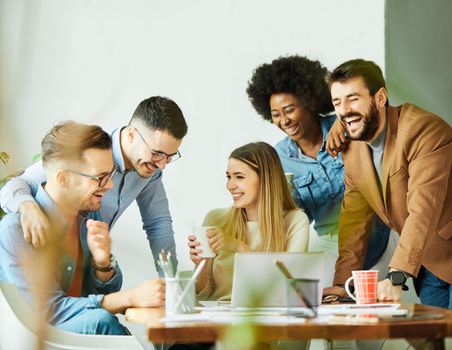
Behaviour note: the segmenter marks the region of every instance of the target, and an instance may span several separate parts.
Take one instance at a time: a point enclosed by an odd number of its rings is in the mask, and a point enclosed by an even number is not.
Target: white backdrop
[[[187,253],[185,238],[193,225],[200,224],[206,212],[213,208],[227,206],[232,202],[224,186],[227,156],[234,148],[251,141],[262,140],[273,144],[284,136],[278,130],[258,117],[248,101],[245,89],[254,67],[282,55],[298,53],[321,61],[331,69],[348,59],[362,57],[376,61],[384,70],[384,1],[364,0],[283,0],[275,1],[253,0],[127,0],[81,0],[73,1],[51,0],[0,0],[0,74],[1,78],[0,151],[8,151],[14,159],[7,171],[28,165],[33,154],[39,153],[39,143],[45,132],[57,121],[67,119],[99,124],[108,130],[126,124],[137,104],[143,99],[152,95],[163,95],[174,99],[182,109],[189,125],[189,131],[181,147],[182,158],[165,170],[164,180],[174,221],[180,263],[183,269],[191,268]],[[114,250],[125,273],[125,285],[130,286],[155,273],[137,208],[133,205],[119,221],[113,230]]]

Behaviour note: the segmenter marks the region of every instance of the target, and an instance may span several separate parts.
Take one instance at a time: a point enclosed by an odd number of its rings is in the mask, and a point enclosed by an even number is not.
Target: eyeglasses
[[[341,297],[340,295],[336,294],[329,294],[331,295],[327,295],[322,299],[322,303],[330,303],[349,302],[353,302],[355,301],[351,298],[347,296],[348,297]]]
[[[115,165],[112,170],[108,173],[102,175],[94,176],[86,174],[71,170],[66,170],[68,171],[79,175],[85,177],[89,178],[93,180],[98,181],[98,186],[102,188],[108,183],[108,180],[112,178],[116,172],[117,171],[117,167]]]
[[[181,158],[181,155],[179,151],[175,153],[171,154],[167,154],[163,152],[159,151],[154,151],[156,150],[151,149],[137,128],[135,128],[135,129],[142,140],[150,152],[151,154],[151,159],[156,162],[166,159],[167,164],[168,163],[173,162]]]

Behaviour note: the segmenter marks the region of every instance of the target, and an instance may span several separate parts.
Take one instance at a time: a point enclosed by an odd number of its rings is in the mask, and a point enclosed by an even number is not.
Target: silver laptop
[[[231,307],[236,308],[261,307],[283,307],[287,306],[287,302],[286,279],[278,269],[274,263],[275,259],[281,261],[287,268],[294,278],[313,279],[319,280],[317,294],[317,300],[321,300],[323,288],[332,285],[334,272],[335,260],[333,256],[326,253],[272,253],[255,252],[251,253],[235,253],[233,281],[231,300]]]

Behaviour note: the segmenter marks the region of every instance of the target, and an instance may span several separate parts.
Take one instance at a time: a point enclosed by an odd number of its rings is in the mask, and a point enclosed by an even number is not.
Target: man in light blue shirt
[[[187,125],[182,112],[175,102],[165,97],[155,96],[144,100],[139,104],[127,126],[114,130],[111,135],[114,163],[118,170],[113,178],[113,187],[104,197],[100,213],[104,221],[108,223],[110,230],[124,211],[135,199],[140,210],[143,224],[153,255],[155,265],[160,274],[162,273],[157,263],[159,252],[163,249],[171,252],[172,256],[176,258],[174,235],[167,197],[162,181],[162,171],[168,163],[180,158],[179,146],[187,132]],[[33,197],[36,193],[40,185],[45,179],[45,174],[40,161],[26,169],[23,175],[9,181],[0,191],[0,205],[7,212],[19,213],[25,239],[36,247],[45,245],[49,224]]]
[[[39,185],[34,200],[48,221],[49,227],[45,248],[36,249],[24,240],[19,214],[10,212],[0,223],[0,282],[14,283],[23,296],[32,307],[44,312],[49,323],[64,330],[77,333],[126,335],[127,331],[114,315],[132,306],[161,306],[164,299],[164,281],[160,279],[146,281],[136,288],[120,292],[123,277],[111,253],[111,243],[108,224],[102,221],[98,211],[104,196],[113,186],[111,179],[116,169],[113,163],[110,136],[97,126],[66,122],[53,127],[42,141],[42,162],[47,180]]]

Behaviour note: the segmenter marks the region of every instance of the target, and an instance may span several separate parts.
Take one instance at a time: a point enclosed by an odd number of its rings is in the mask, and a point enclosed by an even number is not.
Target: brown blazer
[[[373,164],[371,151],[367,143],[354,140],[343,154],[345,169],[344,183],[346,187],[341,209],[339,228],[339,257],[337,261],[334,284],[343,284],[350,275],[352,270],[358,270],[362,268],[369,238],[371,221],[375,212],[388,226],[400,234],[400,239],[389,266],[416,276],[423,265],[435,275],[448,283],[452,283],[452,178],[451,174],[452,156],[452,130],[448,123],[438,117],[411,104],[405,104],[399,107],[387,107],[387,127],[383,158],[381,187]]]

